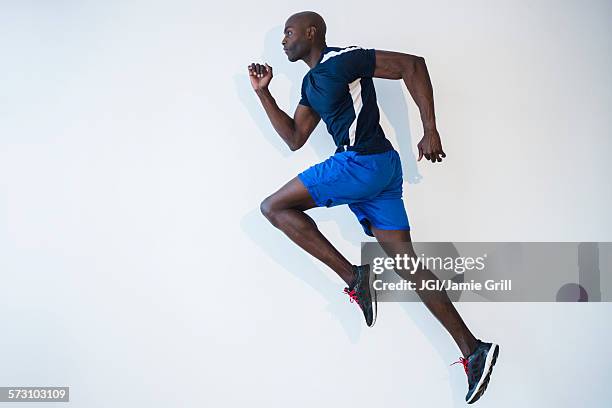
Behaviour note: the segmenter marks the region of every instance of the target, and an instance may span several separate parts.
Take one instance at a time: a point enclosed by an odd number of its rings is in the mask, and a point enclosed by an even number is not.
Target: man
[[[292,151],[302,148],[322,117],[337,147],[336,153],[328,159],[304,171],[262,202],[261,210],[265,217],[299,246],[334,270],[347,285],[344,291],[361,308],[368,326],[373,326],[376,315],[376,291],[371,287],[369,265],[354,266],[325,238],[305,211],[317,207],[347,204],[362,225],[365,233],[376,238],[390,257],[406,254],[416,256],[411,243],[410,228],[402,198],[402,170],[399,156],[385,136],[379,122],[379,112],[372,78],[402,79],[419,108],[425,134],[418,144],[419,162],[424,157],[433,163],[440,162],[446,157],[436,127],[432,86],[423,58],[407,54],[354,47],[328,47],[325,40],[326,26],[321,16],[313,12],[301,12],[290,17],[285,24],[283,48],[290,62],[302,60],[311,68],[303,79],[300,102],[292,118],[278,107],[268,88],[273,75],[272,66],[253,63],[248,68],[251,83],[276,131]],[[462,352],[461,362],[468,376],[469,390],[465,400],[471,404],[480,397],[486,388],[499,351],[498,345],[480,341],[470,332],[444,291],[417,291],[425,305],[449,332]],[[438,279],[428,270],[420,268],[413,274],[397,271],[404,279],[414,281],[419,289],[423,280]]]

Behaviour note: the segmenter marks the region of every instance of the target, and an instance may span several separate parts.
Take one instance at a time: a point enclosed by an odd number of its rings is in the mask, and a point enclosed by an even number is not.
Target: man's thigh
[[[411,257],[416,256],[411,240],[410,231],[408,230],[386,230],[378,228],[372,225],[370,226],[371,230],[383,249],[389,256],[402,255],[406,254]]]
[[[298,177],[294,177],[273,194],[266,198],[262,204],[262,206],[268,206],[271,210],[288,209],[295,209],[303,211],[317,206],[310,194],[302,182]]]

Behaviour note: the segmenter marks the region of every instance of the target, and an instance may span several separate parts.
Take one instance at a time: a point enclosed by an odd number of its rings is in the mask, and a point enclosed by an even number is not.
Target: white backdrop
[[[259,202],[298,172],[333,153],[332,140],[321,124],[304,149],[292,154],[271,128],[249,85],[246,67],[252,61],[268,61],[276,70],[271,89],[283,109],[294,110],[306,64],[287,62],[280,46],[285,18],[299,10],[319,11],[328,23],[328,45],[355,45],[424,55],[433,81],[439,129],[448,158],[441,164],[415,163],[414,147],[422,135],[417,110],[400,82],[376,80],[385,129],[402,156],[406,183],[403,190],[415,241],[612,241],[612,201],[610,151],[612,5],[606,1],[404,2],[262,1],[258,2],[134,1],[80,2],[0,2],[0,269],[3,280],[0,295],[0,386],[71,386],[71,406],[84,407],[353,406],[463,406],[466,383],[462,368],[449,366],[459,355],[451,339],[421,304],[383,304],[376,328],[366,329],[355,306],[342,293],[341,281],[320,263],[305,255],[259,215]],[[457,304],[475,335],[501,343],[501,354],[488,391],[478,404],[483,407],[605,407],[611,397],[610,304],[480,304]],[[362,230],[346,207],[311,211],[323,231],[353,262],[358,262]]]

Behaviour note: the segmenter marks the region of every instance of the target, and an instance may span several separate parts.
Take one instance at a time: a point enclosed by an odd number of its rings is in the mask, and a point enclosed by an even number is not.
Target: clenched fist
[[[252,63],[248,68],[251,84],[254,90],[257,91],[267,88],[273,76],[272,67],[267,64]]]
[[[421,140],[417,145],[419,153],[419,157],[417,161],[421,160],[424,155],[427,160],[431,160],[433,164],[434,163],[443,161],[441,160],[447,156],[442,149],[441,141],[440,136],[437,130],[427,130]]]

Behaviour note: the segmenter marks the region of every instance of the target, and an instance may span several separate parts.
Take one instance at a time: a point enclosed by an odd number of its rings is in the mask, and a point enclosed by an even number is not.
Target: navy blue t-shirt
[[[353,46],[344,48],[334,47],[325,47],[318,62],[303,78],[300,104],[310,107],[320,115],[338,148],[336,151],[352,150],[360,154],[370,154],[381,153],[394,148],[386,137],[379,123],[380,117],[372,78],[375,70],[375,50]]]

